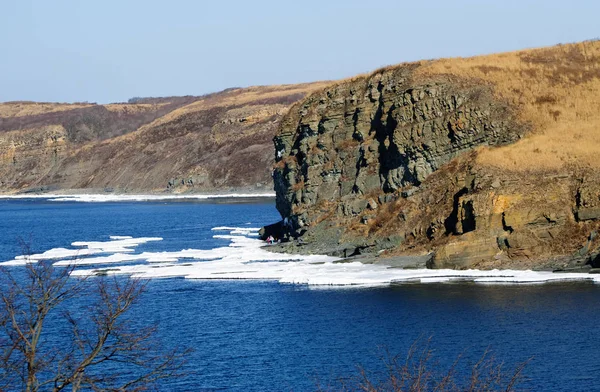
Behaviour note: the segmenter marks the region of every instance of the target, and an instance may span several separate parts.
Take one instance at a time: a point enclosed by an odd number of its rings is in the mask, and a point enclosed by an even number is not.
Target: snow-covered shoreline
[[[139,202],[168,200],[201,200],[224,199],[261,198],[271,198],[275,197],[275,193],[239,193],[217,194],[180,194],[176,195],[170,194],[79,194],[58,194],[48,193],[46,194],[0,194],[0,200],[5,199],[37,199],[61,202]]]

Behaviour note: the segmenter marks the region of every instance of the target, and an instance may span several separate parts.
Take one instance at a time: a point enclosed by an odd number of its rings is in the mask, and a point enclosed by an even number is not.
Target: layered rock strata
[[[600,177],[590,167],[574,164],[555,165],[556,169],[534,166],[510,171],[482,164],[478,158],[481,152],[512,144],[541,131],[521,113],[520,107],[496,93],[494,84],[480,79],[441,73],[427,74],[419,70],[427,61],[384,69],[369,75],[338,83],[312,94],[294,106],[283,119],[274,142],[276,161],[274,179],[278,210],[285,219],[291,237],[301,239],[282,245],[282,250],[309,253],[321,252],[344,257],[370,255],[368,260],[382,261],[402,255],[426,256],[430,268],[529,268],[585,271],[600,264],[597,233],[600,223]],[[547,102],[539,97],[534,103],[544,110]]]

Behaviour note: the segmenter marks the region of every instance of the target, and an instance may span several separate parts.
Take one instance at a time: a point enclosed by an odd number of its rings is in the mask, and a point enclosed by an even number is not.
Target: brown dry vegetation
[[[125,103],[117,104],[111,104],[103,105],[106,109],[112,112],[115,112],[123,114],[128,113],[133,113],[153,111],[161,107],[163,107],[169,104],[169,102],[162,102],[164,103],[152,104],[123,104]]]
[[[600,165],[597,155],[600,150],[600,41],[587,41],[579,43],[536,49],[468,58],[454,58],[423,62],[416,72],[417,77],[430,77],[440,74],[448,74],[463,78],[479,80],[492,85],[496,95],[519,110],[519,119],[532,125],[533,133],[512,145],[499,148],[481,150],[478,159],[479,164],[514,171],[533,171],[560,170],[570,165],[597,169]]]
[[[519,390],[518,385],[528,378],[523,374],[530,359],[517,364],[514,368],[507,367],[505,363],[498,360],[490,349],[485,350],[482,356],[474,363],[466,363],[462,357],[464,353],[458,356],[449,369],[443,369],[435,358],[435,351],[430,346],[431,338],[426,340],[418,339],[413,344],[405,355],[393,355],[385,349],[380,357],[381,362],[378,367],[372,370],[358,366],[358,374],[353,377],[341,379],[326,386],[317,381],[318,391],[354,391],[377,392],[413,392],[484,391],[488,392],[499,391],[509,392]]]
[[[452,77],[458,82],[469,81],[491,85],[497,97],[518,110],[518,118],[531,126],[533,132],[515,144],[506,147],[482,150],[478,159],[479,164],[514,171],[555,171],[574,165],[585,168],[600,168],[600,161],[595,157],[600,148],[600,39],[578,43],[466,58],[451,58],[417,62],[383,67],[370,73],[357,75],[322,87],[314,93],[319,94],[336,87],[344,88],[377,74],[403,67],[412,69],[414,82],[433,80],[440,77]]]
[[[0,118],[22,117],[47,113],[58,112],[93,106],[95,104],[79,103],[70,104],[62,103],[46,103],[22,101],[10,102],[0,103]]]
[[[229,89],[220,94],[211,94],[202,99],[177,109],[147,125],[145,128],[155,127],[167,123],[187,114],[200,111],[207,110],[217,107],[222,107],[244,105],[252,103],[254,105],[267,104],[276,102],[289,105],[295,102],[303,97],[308,93],[324,87],[332,82],[323,81],[325,82],[319,82],[295,85],[256,86],[245,88],[239,88]]]
[[[61,112],[44,112],[16,117],[0,118],[0,190],[5,192],[23,189],[98,189],[110,188],[123,191],[162,191],[168,188],[177,191],[210,191],[260,187],[269,191],[273,160],[272,141],[278,121],[291,104],[327,82],[312,84],[238,88],[199,97],[137,98],[130,103],[123,103],[66,109]]]
[[[102,140],[134,131],[142,125],[150,122],[157,118],[162,116],[177,108],[188,104],[199,99],[199,97],[172,97],[152,105],[145,106],[134,104],[90,105],[86,106],[61,104],[39,104],[43,107],[55,105],[58,110],[32,110],[24,114],[4,117],[0,117],[0,138],[2,132],[41,128],[60,125],[67,130],[70,142],[79,144],[96,140]],[[0,108],[4,106],[17,105],[12,103],[0,104]],[[35,103],[27,103],[28,106],[37,107]]]

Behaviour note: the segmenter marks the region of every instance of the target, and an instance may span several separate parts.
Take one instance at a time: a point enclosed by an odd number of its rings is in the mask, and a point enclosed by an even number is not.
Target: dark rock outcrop
[[[519,107],[500,99],[492,83],[438,73],[418,73],[424,62],[398,66],[330,86],[297,103],[281,121],[279,133],[274,139],[276,163],[273,175],[279,212],[303,238],[302,247],[292,242],[281,245],[282,250],[306,253],[325,253],[338,256],[380,259],[407,256],[425,257],[428,268],[526,268],[567,271],[583,271],[599,265],[600,241],[594,233],[600,229],[600,176],[588,167],[574,163],[548,165],[538,160],[529,168],[506,169],[506,163],[495,165],[478,161],[481,151],[496,151],[495,147],[510,145],[537,132],[521,115]],[[545,110],[539,100],[534,100],[535,110]],[[548,84],[550,91],[557,85],[553,82]]]
[[[517,123],[508,107],[494,98],[490,87],[445,77],[415,82],[411,77],[413,65],[390,71],[383,71],[366,78],[334,86],[311,96],[294,107],[283,121],[279,135],[274,140],[277,162],[274,177],[278,211],[285,217],[289,217],[298,228],[311,223],[310,207],[321,202],[339,202],[339,212],[344,215],[358,215],[367,209],[376,210],[377,203],[370,194],[392,194],[401,189],[419,186],[432,173],[457,156],[481,145],[491,146],[513,142],[525,132],[525,127]],[[468,203],[461,208],[461,230],[468,231],[473,229],[472,209]]]

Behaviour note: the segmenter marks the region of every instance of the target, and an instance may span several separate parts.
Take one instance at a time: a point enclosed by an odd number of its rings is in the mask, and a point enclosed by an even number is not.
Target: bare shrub
[[[155,347],[155,326],[135,327],[128,315],[133,305],[137,303],[147,284],[139,280],[99,277],[91,279],[80,279],[70,278],[71,268],[55,268],[51,262],[31,260],[24,268],[4,268],[0,269],[0,362],[0,390],[15,390],[34,391],[45,390],[60,391],[67,388],[76,391],[81,389],[104,390],[136,390],[147,389],[159,380],[178,375],[189,350],[165,351]],[[86,298],[88,303],[84,309],[74,313],[66,305],[75,298]]]
[[[457,358],[447,370],[441,370],[433,355],[434,351],[431,347],[431,339],[417,339],[404,356],[398,355],[391,355],[386,349],[381,359],[382,370],[369,371],[362,367],[358,368],[357,375],[348,379],[341,379],[324,387],[318,384],[318,391],[331,391],[402,392],[406,391],[417,392],[434,391],[438,392],[455,391],[467,391],[471,392],[480,391],[516,391],[518,383],[524,379],[523,371],[528,361],[523,362],[511,369],[507,369],[503,363],[497,360],[489,349],[485,351],[477,362],[470,366],[470,371],[459,372],[462,355]]]

